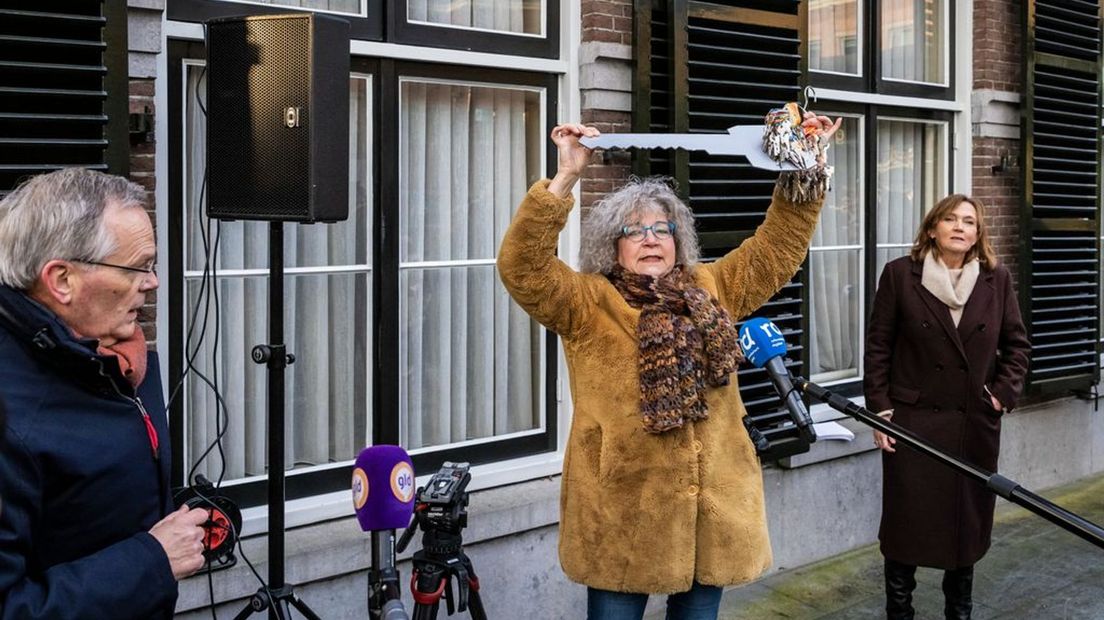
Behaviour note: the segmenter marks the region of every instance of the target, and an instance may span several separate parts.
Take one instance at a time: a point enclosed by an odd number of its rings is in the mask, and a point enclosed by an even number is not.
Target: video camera
[[[465,490],[471,479],[469,463],[459,463],[445,462],[424,487],[417,488],[415,501],[414,518],[398,542],[397,549],[400,553],[405,549],[419,525],[426,535],[422,546],[430,545],[430,553],[448,553],[458,551],[460,544],[460,533],[467,524],[467,516],[468,494]]]

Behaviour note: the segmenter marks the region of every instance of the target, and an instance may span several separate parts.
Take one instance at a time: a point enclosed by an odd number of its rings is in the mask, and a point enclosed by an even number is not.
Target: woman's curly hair
[[[662,214],[670,222],[675,224],[675,234],[676,264],[691,267],[696,265],[701,255],[691,210],[680,200],[665,177],[633,178],[624,186],[608,195],[593,205],[582,225],[580,256],[580,269],[584,272],[609,274],[617,263],[618,248],[617,244],[622,232],[622,227],[635,221],[644,213]]]

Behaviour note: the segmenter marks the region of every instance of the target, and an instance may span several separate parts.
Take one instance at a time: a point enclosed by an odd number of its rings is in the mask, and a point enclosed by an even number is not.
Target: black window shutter
[[[6,193],[28,176],[72,165],[126,175],[128,159],[127,125],[128,93],[126,2],[119,0],[96,2],[67,2],[59,0],[0,0],[0,194]]]
[[[1025,184],[1021,228],[1031,241],[1022,245],[1020,285],[1021,306],[1033,345],[1029,383],[1033,393],[1050,394],[1088,388],[1099,379],[1099,232],[1101,108],[1100,81],[1100,1],[1079,0],[1029,0],[1025,4],[1028,28],[1025,53],[1025,111],[1023,131]]]
[[[721,133],[734,124],[761,124],[768,109],[798,98],[800,90],[800,29],[797,0],[733,0],[711,3],[683,0],[637,0],[635,27],[636,68],[633,119],[634,131],[664,133]],[[662,174],[672,177],[695,214],[704,260],[719,258],[753,233],[766,214],[777,173],[752,168],[742,158],[713,156],[702,152],[657,150],[633,160],[637,174]],[[809,450],[808,444],[799,437],[764,371],[744,364],[738,372],[741,394],[750,419],[771,442],[771,449],[762,460],[774,460]],[[773,321],[784,331],[789,351],[786,363],[793,374],[802,374],[806,356],[806,269],[802,269],[778,294],[753,314]]]

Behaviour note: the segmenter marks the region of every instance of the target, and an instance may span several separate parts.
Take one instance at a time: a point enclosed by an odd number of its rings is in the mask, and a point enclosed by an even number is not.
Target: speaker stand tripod
[[[285,529],[285,368],[295,361],[294,356],[287,353],[284,341],[284,290],[283,221],[271,221],[269,231],[269,344],[255,346],[251,352],[254,363],[266,365],[268,373],[267,393],[268,423],[268,536],[269,569],[267,586],[263,586],[252,596],[244,609],[234,619],[243,620],[253,614],[268,611],[270,620],[291,620],[290,606],[310,620],[321,620],[295,593],[294,586],[284,582]]]

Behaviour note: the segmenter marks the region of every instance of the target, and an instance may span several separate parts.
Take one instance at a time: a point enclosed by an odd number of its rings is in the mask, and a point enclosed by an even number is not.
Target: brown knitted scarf
[[[707,419],[706,387],[727,385],[731,374],[743,358],[734,319],[706,290],[696,286],[688,270],[679,264],[668,275],[659,278],[632,273],[618,265],[606,276],[630,305],[641,310],[637,331],[639,347],[639,375],[643,429],[651,433],[658,433],[683,426],[685,422]]]

